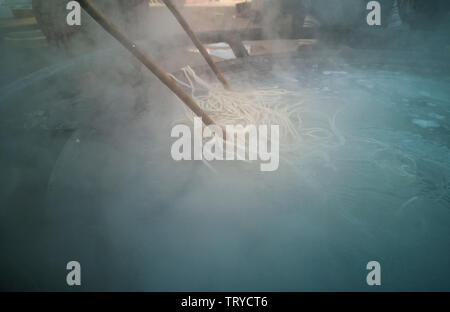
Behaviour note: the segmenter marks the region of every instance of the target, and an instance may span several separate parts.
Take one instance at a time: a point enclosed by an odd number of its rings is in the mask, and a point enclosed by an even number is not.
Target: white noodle
[[[300,93],[286,90],[276,87],[268,87],[249,90],[230,91],[225,89],[220,84],[210,84],[198,76],[190,66],[182,68],[186,80],[182,81],[171,75],[177,83],[189,89],[192,97],[196,102],[212,119],[218,125],[224,127],[228,125],[256,125],[278,125],[280,130],[280,150],[288,153],[296,158],[301,150],[301,143],[304,139],[316,141],[315,147],[308,145],[308,154],[324,153],[321,151],[314,151],[315,148],[334,147],[345,144],[345,139],[336,128],[336,116],[323,118],[325,122],[329,124],[329,129],[321,128],[303,128],[302,116],[304,112]],[[193,121],[194,114],[187,109],[187,115],[189,122]]]
[[[299,138],[298,127],[294,124],[294,120],[299,120],[295,116],[301,104],[294,106],[283,102],[283,97],[290,95],[295,97],[295,94],[286,90],[275,87],[245,91],[232,91],[226,90],[220,86],[210,84],[202,79],[189,66],[182,69],[187,82],[181,81],[173,76],[171,77],[181,85],[190,89],[192,97],[203,110],[214,120],[216,124],[223,127],[227,125],[253,125],[257,126],[262,125],[279,125],[280,129],[280,141],[291,144],[296,142]],[[205,92],[198,91],[198,86]],[[194,116],[189,113],[190,120]]]

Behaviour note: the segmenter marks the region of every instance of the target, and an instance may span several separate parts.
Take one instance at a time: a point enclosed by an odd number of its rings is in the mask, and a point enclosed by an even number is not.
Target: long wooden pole
[[[191,39],[208,64],[219,80],[223,85],[226,89],[230,89],[229,83],[221,71],[212,59],[211,57],[192,29],[176,7],[171,0],[162,0],[175,17]]]
[[[120,32],[116,26],[108,21],[107,17],[102,14],[98,9],[93,6],[90,0],[80,0],[78,1],[85,11],[110,34],[116,39],[128,50],[162,82],[184,102],[197,116],[201,117],[204,124],[207,125],[215,124],[213,120],[203,111],[193,99],[176,84],[172,78],[156,65],[152,59],[147,56],[144,52],[140,50],[136,44],[130,40],[121,32]]]

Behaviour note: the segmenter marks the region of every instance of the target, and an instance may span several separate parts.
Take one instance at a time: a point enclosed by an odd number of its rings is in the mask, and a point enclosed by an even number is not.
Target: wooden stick
[[[85,11],[110,34],[116,39],[128,50],[162,82],[184,102],[197,116],[202,118],[203,124],[208,125],[215,124],[213,120],[201,109],[195,101],[176,84],[174,80],[156,65],[151,58],[150,58],[142,51],[138,48],[136,44],[129,40],[123,33],[118,30],[116,26],[109,22],[106,16],[105,16],[96,8],[92,4],[90,0],[80,0],[78,1]]]
[[[230,88],[229,84],[223,74],[214,62],[211,57],[190,26],[184,18],[176,7],[171,0],[162,0],[175,17],[191,39],[208,64],[219,80],[228,91]]]

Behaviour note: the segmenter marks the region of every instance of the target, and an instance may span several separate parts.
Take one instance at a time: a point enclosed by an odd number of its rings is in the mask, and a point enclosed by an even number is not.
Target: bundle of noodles
[[[278,125],[280,130],[280,147],[285,148],[296,143],[300,137],[298,131],[298,127],[297,123],[301,122],[298,110],[300,104],[292,105],[293,99],[297,97],[294,93],[277,87],[269,87],[251,90],[239,91],[232,91],[224,89],[222,86],[209,84],[198,76],[190,66],[182,68],[186,82],[181,81],[173,76],[172,78],[191,91],[191,96],[204,111],[215,121],[217,125],[224,127],[228,125],[240,125],[244,126],[251,125],[257,126],[262,125]],[[188,120],[192,121],[194,116],[190,111],[187,111]],[[291,101],[286,101],[285,97],[291,97]]]
[[[253,125],[257,127],[261,125],[279,125],[279,138],[280,158],[296,168],[300,159],[321,159],[328,163],[330,163],[329,150],[341,146],[345,143],[345,139],[336,128],[336,114],[331,118],[319,112],[306,109],[302,104],[299,92],[290,91],[276,87],[267,87],[248,90],[227,90],[218,84],[209,84],[198,76],[190,66],[181,68],[186,80],[182,81],[171,75],[174,80],[191,91],[191,96],[197,103],[214,121],[217,125],[224,128],[228,125]],[[306,114],[318,120],[322,127],[307,128],[303,123],[302,117]],[[191,111],[185,110],[188,121],[192,123],[195,116]],[[237,150],[241,149],[245,151],[247,146],[236,146]],[[307,144],[308,148],[302,148]]]

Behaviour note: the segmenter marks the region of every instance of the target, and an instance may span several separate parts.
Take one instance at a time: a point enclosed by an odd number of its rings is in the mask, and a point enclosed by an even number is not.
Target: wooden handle
[[[214,62],[211,57],[190,26],[184,18],[176,7],[171,0],[162,0],[175,17],[191,39],[208,64],[219,80],[227,90],[231,89],[227,80],[223,74]]]

